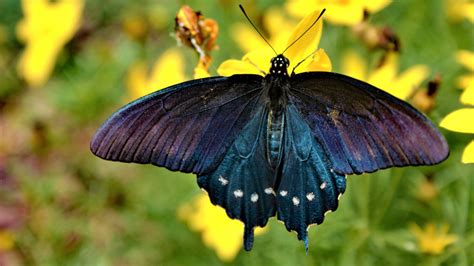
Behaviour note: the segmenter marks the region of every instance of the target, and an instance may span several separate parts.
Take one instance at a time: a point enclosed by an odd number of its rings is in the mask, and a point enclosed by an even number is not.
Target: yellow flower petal
[[[335,24],[348,25],[355,25],[363,20],[363,6],[357,3],[353,3],[354,1],[348,1],[352,2],[346,6],[330,5],[327,6],[327,20]]]
[[[255,74],[262,75],[262,73],[253,65],[249,63],[244,61],[231,59],[232,60],[227,60],[225,61],[221,64],[220,65],[217,70],[218,74],[222,76],[230,76],[236,74]]]
[[[164,52],[154,64],[149,83],[150,90],[154,91],[160,89],[182,82],[186,79],[184,73],[185,66],[184,63],[184,59],[182,55],[178,49],[173,48]]]
[[[473,4],[471,0],[445,0],[445,8],[447,9],[447,13],[449,18],[454,21],[458,21],[464,19],[464,18],[468,19],[471,23],[474,23],[474,2]]]
[[[268,48],[268,46],[262,38],[256,33],[254,29],[242,23],[239,23],[232,26],[231,29],[233,39],[244,52],[249,52],[255,49],[259,49],[257,50]]]
[[[387,6],[393,1],[389,0],[364,0],[364,7],[371,13],[375,13],[381,10]]]
[[[309,14],[304,18],[298,24],[290,36],[287,42],[287,47],[292,44],[293,44],[284,54],[290,61],[290,68],[295,65],[302,60],[307,56],[315,51],[318,47],[322,32],[322,18],[307,32],[294,44],[292,43],[303,34],[310,26],[316,20],[320,13],[320,10],[315,10]]]
[[[426,79],[429,71],[428,67],[421,65],[417,65],[411,67],[405,71],[399,76],[398,81],[393,85],[396,87],[389,91],[391,93],[395,96],[401,99],[406,99],[412,94],[415,89],[421,85],[422,81]]]
[[[147,86],[147,68],[145,63],[140,62],[132,65],[128,71],[126,78],[126,86],[131,99],[136,99],[147,94],[146,88]]]
[[[456,53],[456,60],[461,64],[467,68],[471,71],[474,71],[474,52],[473,52],[466,50],[461,50]]]
[[[393,85],[395,79],[398,66],[398,57],[394,53],[390,53],[387,57],[384,64],[380,67],[373,71],[368,78],[368,83],[369,83],[379,88],[391,93],[394,88],[394,83]]]
[[[270,36],[273,36],[281,34],[283,32],[291,32],[295,25],[293,23],[289,23],[289,20],[285,17],[282,9],[280,8],[271,8],[265,12],[265,17],[264,15],[263,21],[265,28],[269,33]]]
[[[269,69],[271,65],[270,59],[276,55],[269,49],[265,49],[262,51],[258,51],[256,50],[252,52],[247,53],[242,59],[242,61],[250,63],[255,69],[259,70],[260,74],[268,72]]]
[[[317,1],[299,0],[287,0],[285,6],[286,10],[292,15],[298,17],[303,17],[307,15],[309,9],[310,10],[321,9],[319,5],[318,7]]]
[[[342,69],[343,73],[347,75],[355,78],[361,80],[366,80],[367,74],[367,68],[365,62],[361,56],[360,56],[356,53],[352,51],[348,52],[347,51],[343,58],[344,65],[343,65]]]
[[[362,21],[363,15],[364,6],[361,0],[314,0],[310,1],[306,0],[291,0],[287,2],[286,7],[290,14],[300,17],[302,17],[307,14],[308,10],[315,10],[313,9],[321,10],[325,7],[327,10],[324,16],[324,19],[331,23],[337,24],[348,25],[354,25]],[[378,5],[374,4],[375,8]]]
[[[457,86],[462,89],[469,87],[472,84],[474,84],[474,73],[470,74],[467,74],[462,76],[458,78],[457,82]]]
[[[194,79],[197,79],[210,77],[210,75],[204,67],[199,66],[194,69]]]
[[[474,125],[473,121],[474,115],[474,108],[464,108],[455,111],[449,114],[440,122],[440,126],[449,130],[464,133],[474,133]]]
[[[178,49],[173,48],[164,52],[154,63],[151,73],[148,72],[146,64],[142,63],[133,64],[128,73],[126,79],[126,83],[129,94],[132,99],[135,99],[160,89],[182,82],[186,80],[184,73],[184,59]]]
[[[369,83],[405,101],[427,76],[429,70],[426,66],[418,65],[411,67],[402,73],[397,78],[398,59],[398,55],[394,53],[390,53],[387,57],[383,65],[372,72],[368,79],[368,83]]]
[[[462,14],[472,23],[474,23],[474,3],[470,3],[466,5],[464,9],[463,7],[463,12]]]
[[[469,143],[464,150],[462,157],[462,162],[466,164],[470,163],[474,163],[474,140]]]
[[[52,42],[46,41],[48,40],[44,40],[36,43],[32,44],[25,48],[18,62],[17,71],[21,77],[23,77],[28,84],[33,87],[40,87],[45,84],[52,72],[56,63],[56,59],[61,49],[62,48]]]
[[[474,105],[474,83],[472,83],[463,93],[461,96],[460,100],[463,104],[470,105]]]
[[[320,71],[331,72],[332,70],[332,64],[327,54],[324,49],[320,49],[312,56],[312,60],[308,59],[309,63],[307,66],[303,67],[301,72]]]

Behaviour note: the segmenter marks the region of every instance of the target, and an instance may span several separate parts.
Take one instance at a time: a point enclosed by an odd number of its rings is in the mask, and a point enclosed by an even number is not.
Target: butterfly
[[[223,207],[230,218],[238,219],[244,223],[244,248],[249,251],[253,246],[254,227],[265,226],[270,218],[275,216],[285,224],[287,231],[296,231],[299,240],[303,241],[308,250],[308,225],[322,223],[327,212],[337,210],[339,196],[346,190],[346,175],[365,173],[396,166],[434,165],[447,158],[449,149],[444,137],[426,117],[407,103],[367,83],[341,74],[325,72],[288,73],[289,61],[282,52],[271,59],[269,72],[264,76],[249,74],[239,74],[227,77],[218,76],[184,82],[155,92],[129,103],[114,113],[100,128],[91,141],[91,151],[99,157],[107,160],[157,165],[170,170],[196,174],[199,187],[207,191],[212,203]]]

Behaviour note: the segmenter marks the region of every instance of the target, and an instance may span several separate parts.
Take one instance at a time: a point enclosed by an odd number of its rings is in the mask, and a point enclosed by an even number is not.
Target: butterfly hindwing
[[[215,170],[208,174],[198,176],[198,182],[199,186],[207,191],[212,203],[223,207],[231,218],[235,218],[240,220],[245,224],[244,243],[245,250],[250,250],[253,242],[253,231],[255,226],[263,226],[267,223],[269,218],[275,215],[275,193],[273,189],[275,181],[275,173],[266,162],[265,151],[266,121],[268,113],[267,109],[261,106],[254,117],[241,132],[227,151],[223,159]]]
[[[284,222],[287,230],[297,231],[299,239],[304,241],[306,248],[308,247],[307,236],[307,229],[309,225],[322,223],[326,212],[335,210],[338,205],[338,198],[345,190],[346,183],[344,175],[331,171],[331,163],[324,149],[312,136],[311,130],[299,113],[295,106],[289,104],[285,113],[286,125],[284,135],[284,156],[282,172],[276,195],[277,201],[277,205],[278,219]]]
[[[230,145],[242,129],[254,115],[255,107],[261,88],[262,77],[257,75],[237,75],[230,77],[217,77],[195,80],[179,84],[143,97],[127,105],[112,115],[97,132],[91,143],[91,149],[93,153],[104,159],[117,161],[143,163],[150,163],[173,170],[202,174],[215,168]]]
[[[312,134],[326,152],[334,170],[342,174],[359,174],[365,172],[371,172],[393,166],[422,165],[430,165],[438,163],[448,156],[449,150],[446,142],[443,137],[426,117],[405,102],[394,97],[389,94],[361,81],[340,74],[325,72],[309,72],[295,75],[291,80],[291,87],[289,95],[289,101],[294,104],[311,129]]]

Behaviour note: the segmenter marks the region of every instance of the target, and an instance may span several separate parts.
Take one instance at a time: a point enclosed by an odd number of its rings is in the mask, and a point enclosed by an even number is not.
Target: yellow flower
[[[457,240],[457,236],[452,234],[447,234],[449,227],[448,225],[444,225],[437,230],[434,224],[428,223],[423,230],[417,224],[413,224],[410,226],[410,230],[417,240],[419,249],[421,252],[432,255],[438,255],[442,253],[447,246],[453,243]]]
[[[42,0],[23,0],[22,5],[24,17],[17,25],[17,35],[18,39],[24,42],[26,46],[24,51],[19,60],[17,71],[26,81],[30,86],[37,87],[44,85],[53,71],[56,59],[65,44],[73,37],[79,26],[84,2],[83,0],[60,0],[56,1]]]
[[[293,15],[298,17],[302,17],[306,14],[308,10],[315,10],[313,9],[321,10],[326,7],[325,19],[327,19],[330,23],[346,25],[354,25],[362,21],[364,17],[364,9],[371,13],[375,13],[384,8],[391,3],[391,0],[317,0],[288,0],[286,6],[287,10]]]
[[[290,61],[289,71],[291,71],[298,62],[300,62],[307,56],[314,53],[311,57],[306,60],[297,68],[295,72],[316,71],[331,71],[332,66],[329,58],[323,49],[316,50],[320,40],[322,31],[322,22],[321,20],[306,33],[306,34],[285,52],[285,55]],[[250,51],[240,60],[228,60],[222,63],[217,70],[220,75],[227,76],[234,74],[242,74],[247,73],[263,75],[270,67],[270,61],[275,55],[271,49],[261,39],[244,32],[244,39],[247,43],[244,49]],[[280,31],[275,30],[276,34],[271,34],[272,36],[269,41],[271,42],[277,52],[281,52],[302,34],[315,20],[319,15],[321,11],[314,11],[307,16],[291,31],[285,28],[285,26],[280,27]],[[278,17],[276,24],[280,23],[285,25],[283,17],[278,15],[278,11],[274,11],[275,17]],[[241,32],[245,29],[240,27],[239,31]],[[259,43],[254,41],[259,39]]]
[[[447,14],[450,19],[454,21],[458,21],[464,19],[464,18],[468,19],[471,23],[474,23],[474,2],[471,1],[473,0],[445,0],[444,2],[447,12]]]
[[[190,228],[195,231],[201,232],[203,241],[205,245],[215,250],[220,259],[227,262],[232,261],[236,256],[242,247],[244,228],[243,223],[238,220],[233,220],[228,217],[224,209],[220,207],[212,205],[206,193],[201,193],[191,204],[186,204],[179,208],[178,213],[179,218],[187,223]],[[265,229],[259,228],[257,226],[255,233],[257,235],[263,233]]]
[[[14,245],[14,240],[15,238],[13,234],[9,231],[0,229],[0,253],[1,255],[2,251],[6,251],[12,249]]]
[[[358,79],[363,80],[401,99],[406,100],[421,83],[427,77],[429,70],[425,65],[417,65],[413,66],[401,73],[397,75],[398,67],[398,55],[395,53],[388,53],[383,65],[369,72],[367,69],[367,63],[357,54],[353,52],[349,52],[344,56],[343,73]]]
[[[163,53],[155,62],[151,71],[149,72],[145,63],[141,62],[132,65],[128,72],[126,79],[126,85],[131,99],[135,99],[160,89],[182,82],[186,80],[184,73],[185,64],[184,59],[178,49],[172,48]]]

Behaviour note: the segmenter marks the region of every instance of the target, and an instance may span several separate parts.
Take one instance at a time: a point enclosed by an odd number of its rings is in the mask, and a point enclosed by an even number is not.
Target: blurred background
[[[474,265],[474,141],[474,2],[466,0],[328,1],[272,0],[244,1],[220,0],[200,1],[142,0],[138,1],[36,0],[2,0],[0,4],[0,265],[270,265]],[[228,219],[220,208],[211,205],[207,197],[198,187],[194,175],[171,172],[157,167],[104,161],[92,155],[88,144],[95,131],[111,113],[133,99],[169,85],[201,76],[218,74],[220,64],[229,59],[240,59],[248,52],[269,49],[253,31],[238,8],[239,3],[243,3],[254,22],[273,43],[285,43],[299,21],[308,13],[327,7],[320,46],[326,52],[325,69],[347,74],[369,82],[411,103],[428,115],[446,137],[451,149],[450,157],[438,166],[389,169],[375,173],[347,177],[348,186],[337,211],[328,215],[323,224],[309,228],[310,246],[306,255],[303,244],[274,219],[256,235],[252,252],[242,251],[242,224]],[[175,16],[181,21],[179,30],[188,29],[184,36],[175,34]],[[189,24],[202,26],[200,34],[190,30]],[[197,46],[188,42],[193,39],[199,41]]]

